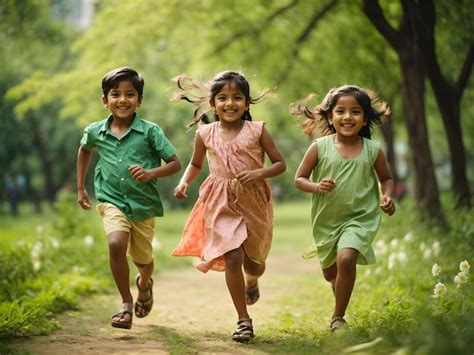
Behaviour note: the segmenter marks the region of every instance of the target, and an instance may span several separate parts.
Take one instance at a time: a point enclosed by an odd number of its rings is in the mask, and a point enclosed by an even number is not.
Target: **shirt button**
[[[124,181],[124,178],[119,179],[122,181]]]
[[[125,194],[124,197],[127,198],[129,196]]]
[[[122,159],[119,159],[118,162],[122,162]]]

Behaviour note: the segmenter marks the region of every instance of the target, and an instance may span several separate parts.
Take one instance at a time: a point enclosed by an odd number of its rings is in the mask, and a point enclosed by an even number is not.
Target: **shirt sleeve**
[[[166,160],[170,158],[176,154],[176,149],[171,143],[165,135],[163,131],[158,125],[154,125],[150,132],[150,138],[151,144],[153,148],[159,155],[161,159]]]
[[[80,146],[85,149],[88,150],[92,149],[94,146],[94,139],[93,137],[91,125],[89,125],[84,129],[84,133],[80,141]]]

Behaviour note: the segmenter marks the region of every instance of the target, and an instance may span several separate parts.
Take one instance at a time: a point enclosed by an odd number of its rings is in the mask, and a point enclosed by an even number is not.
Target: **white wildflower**
[[[92,247],[94,243],[94,239],[92,235],[86,235],[84,239],[84,243],[86,247]]]
[[[403,251],[399,251],[401,252],[398,252],[397,256],[397,260],[403,263],[404,262],[407,260],[407,254]]]
[[[153,238],[152,247],[154,251],[156,251],[160,250],[162,248],[162,244],[161,243],[156,236]]]
[[[424,250],[423,254],[423,258],[426,260],[431,258],[432,254],[432,250],[429,248],[428,248]]]
[[[399,241],[398,239],[394,239],[390,242],[390,246],[393,248],[396,248],[398,245]]]
[[[377,254],[381,255],[385,254],[387,250],[387,246],[384,240],[378,240],[375,244],[375,249],[376,247]]]
[[[461,285],[466,283],[468,280],[468,275],[463,273],[461,270],[454,278],[454,282],[456,283],[458,289]]]
[[[442,270],[442,269],[436,262],[432,267],[432,271],[431,269],[432,274],[434,277],[439,276]]]
[[[34,272],[35,271],[39,271],[41,268],[41,262],[38,260],[36,260],[32,262]]]
[[[439,241],[435,241],[432,245],[432,249],[434,257],[435,256],[439,256],[440,250],[440,243]]]
[[[36,226],[36,230],[37,234],[41,235],[44,231],[44,226],[40,224]]]
[[[434,297],[436,298],[440,298],[446,295],[447,291],[447,289],[445,285],[443,283],[439,282],[435,285],[434,292]]]
[[[470,266],[467,260],[463,260],[459,265],[460,270],[463,274],[467,275],[469,272]]]
[[[51,244],[54,249],[59,249],[60,245],[59,241],[55,238],[52,238],[51,240]]]
[[[388,259],[388,263],[387,266],[389,270],[393,269],[395,265],[395,261],[397,260],[397,254],[391,254]]]
[[[426,248],[426,246],[424,242],[420,243],[420,244],[419,248],[422,253]]]
[[[403,236],[404,241],[408,242],[412,240],[413,239],[413,235],[412,232],[407,232],[404,237]]]
[[[41,254],[43,249],[43,245],[42,242],[39,241],[35,243],[32,248],[31,251],[30,255],[32,259],[36,259],[40,257]]]

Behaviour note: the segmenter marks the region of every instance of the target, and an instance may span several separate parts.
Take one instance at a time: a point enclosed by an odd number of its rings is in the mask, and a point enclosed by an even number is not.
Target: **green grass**
[[[393,353],[408,354],[469,354],[474,348],[474,319],[474,285],[472,274],[468,282],[458,289],[453,280],[459,269],[459,262],[466,260],[473,265],[474,237],[474,212],[462,211],[448,213],[449,228],[418,222],[412,201],[406,199],[393,217],[384,217],[374,245],[378,261],[375,265],[358,267],[358,277],[347,315],[351,331],[332,334],[327,331],[334,300],[328,284],[321,275],[303,274],[294,275],[290,292],[281,298],[272,323],[258,329],[259,336],[248,348],[267,353],[329,354],[338,353],[355,345],[367,343],[363,352],[367,354]],[[47,333],[56,327],[54,315],[61,311],[77,307],[77,296],[113,290],[108,264],[107,246],[100,219],[95,211],[82,213],[75,205],[70,209],[68,199],[64,198],[60,214],[49,209],[43,217],[25,213],[20,220],[1,215],[0,290],[0,334],[2,339]],[[312,241],[309,217],[309,201],[275,204],[274,238],[271,255],[290,254],[298,258]],[[192,258],[172,258],[170,254],[179,241],[183,227],[189,213],[189,209],[168,211],[165,217],[157,220],[156,233],[160,246],[154,253],[158,272],[171,268],[188,266],[193,262]],[[171,352],[178,353],[194,348],[195,340],[184,334],[172,333],[165,329],[156,329],[159,338],[168,345]],[[439,281],[447,287],[446,296],[439,298],[433,298],[433,289]],[[442,267],[441,275],[435,277],[430,273],[434,262]],[[94,245],[87,247],[84,242],[85,234],[93,235]],[[40,259],[41,269],[35,270],[34,259]],[[271,281],[283,285],[286,281],[277,277]],[[7,352],[8,348],[0,342],[0,352]],[[39,255],[33,255],[41,242]],[[54,247],[53,239],[57,240],[59,247]]]

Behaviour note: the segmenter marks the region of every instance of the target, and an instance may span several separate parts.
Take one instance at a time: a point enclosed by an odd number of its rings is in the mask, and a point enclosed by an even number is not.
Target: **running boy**
[[[133,299],[129,285],[129,267],[126,254],[127,250],[139,272],[136,278],[136,284],[139,291],[134,307],[135,315],[140,318],[147,316],[151,310],[153,303],[153,275],[152,241],[154,234],[154,216],[163,216],[163,208],[156,185],[157,179],[174,174],[181,169],[181,163],[176,155],[176,151],[157,124],[145,120],[135,111],[142,103],[144,81],[141,75],[131,68],[123,67],[108,72],[102,80],[103,103],[111,112],[108,118],[91,124],[85,128],[78,152],[77,161],[77,180],[78,202],[83,209],[91,209],[92,206],[84,186],[93,148],[98,151],[99,159],[96,168],[94,181],[96,197],[99,202],[97,209],[103,218],[103,224],[108,239],[110,267],[118,290],[122,298],[122,306],[119,312],[113,315],[111,326],[119,328],[130,329],[132,325],[132,315]],[[161,166],[161,160],[165,161],[167,165]]]

